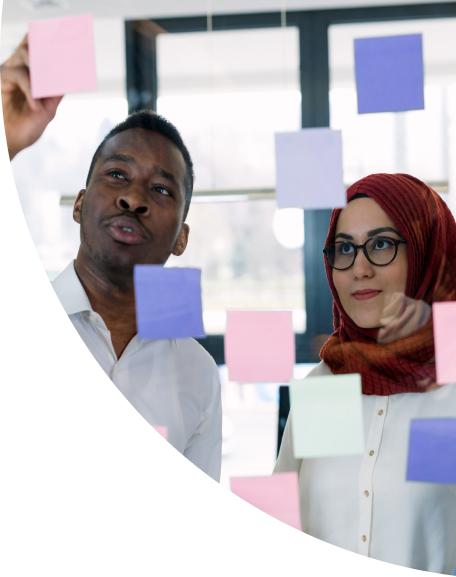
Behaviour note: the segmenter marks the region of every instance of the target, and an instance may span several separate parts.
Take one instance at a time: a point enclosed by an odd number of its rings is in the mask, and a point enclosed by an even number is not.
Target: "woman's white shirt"
[[[411,419],[437,417],[456,417],[456,385],[448,385],[425,393],[407,393],[388,396],[362,395],[365,445],[364,454],[357,456],[296,459],[293,454],[290,417],[285,429],[275,472],[298,471],[299,477],[302,527],[306,533],[349,550],[389,562],[423,570],[452,574],[456,567],[456,485],[415,482],[406,481],[409,432]],[[332,374],[327,364],[320,363],[308,376]]]

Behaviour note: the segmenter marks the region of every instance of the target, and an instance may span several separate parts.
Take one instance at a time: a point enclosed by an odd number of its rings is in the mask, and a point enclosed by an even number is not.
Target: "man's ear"
[[[189,231],[189,227],[187,223],[183,223],[177,239],[173,249],[172,254],[176,256],[180,256],[185,250],[188,242]]]
[[[83,202],[85,193],[85,189],[81,189],[83,190],[80,190],[77,196],[73,209],[73,218],[75,222],[80,223],[81,221],[81,215]]]

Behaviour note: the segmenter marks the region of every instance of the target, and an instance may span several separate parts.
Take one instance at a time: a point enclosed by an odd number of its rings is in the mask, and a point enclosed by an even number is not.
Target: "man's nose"
[[[116,206],[121,210],[127,212],[132,212],[139,215],[146,216],[148,215],[150,211],[148,203],[143,193],[136,189],[130,189],[128,192],[124,191],[117,197],[116,202]]]
[[[371,278],[375,274],[373,266],[369,261],[362,250],[360,249],[357,254],[352,268],[355,278]]]

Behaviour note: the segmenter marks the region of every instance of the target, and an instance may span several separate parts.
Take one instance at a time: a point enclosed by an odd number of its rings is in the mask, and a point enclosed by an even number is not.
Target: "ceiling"
[[[345,7],[355,7],[381,5],[420,4],[429,3],[429,0],[282,0],[160,0],[153,1],[149,0],[94,0],[3,0],[3,24],[24,23],[33,19],[55,17],[77,13],[91,12],[95,17],[104,18],[118,18],[127,19],[151,17],[168,17],[198,15],[205,14],[209,11],[214,14],[221,13],[241,13],[271,11]],[[48,4],[58,3],[61,7],[53,7]],[[42,5],[35,9],[34,4]]]

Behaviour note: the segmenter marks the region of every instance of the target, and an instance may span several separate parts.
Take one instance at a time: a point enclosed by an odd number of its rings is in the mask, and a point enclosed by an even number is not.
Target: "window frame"
[[[297,27],[299,32],[299,51],[302,128],[325,127],[330,126],[330,109],[329,96],[330,82],[328,34],[330,26],[338,24],[365,23],[399,20],[446,18],[456,17],[456,3],[439,2],[419,5],[384,6],[290,11],[286,11],[286,26]],[[304,216],[305,240],[303,249],[306,332],[295,334],[296,363],[318,363],[318,337],[332,333],[332,300],[326,277],[322,253],[331,212],[327,210],[305,211]],[[156,109],[158,89],[156,36],[161,33],[203,32],[208,30],[208,16],[202,16],[125,21],[127,97],[130,112],[144,108]],[[259,28],[283,27],[283,12],[268,12],[251,14],[212,15],[211,20],[211,31],[245,30]],[[224,348],[223,335],[209,335],[200,341],[219,365],[224,364]]]

